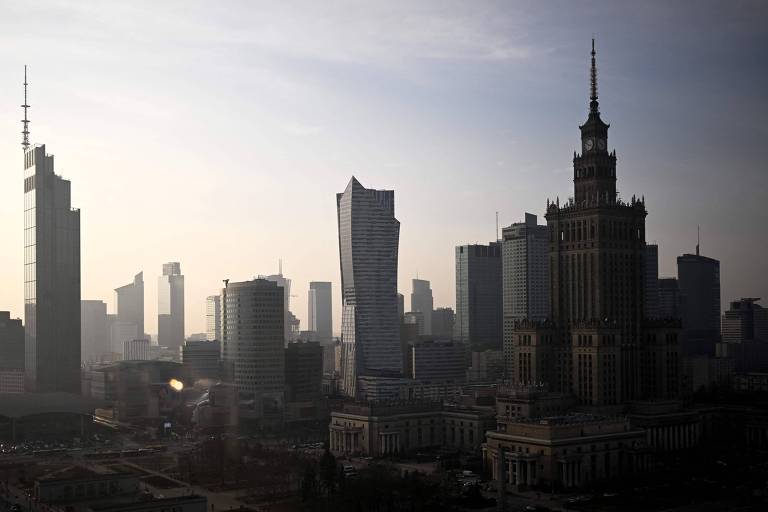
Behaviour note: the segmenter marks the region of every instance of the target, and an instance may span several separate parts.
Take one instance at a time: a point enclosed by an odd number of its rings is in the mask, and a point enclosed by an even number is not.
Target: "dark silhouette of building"
[[[453,338],[455,318],[454,312],[452,308],[444,307],[444,308],[435,308],[432,313],[432,334],[435,339],[444,339],[448,340]]]
[[[768,311],[757,303],[760,298],[742,298],[730,303],[730,309],[725,312],[722,318],[722,342],[717,345],[717,356],[734,358],[737,372],[745,372],[764,371],[768,370]]]
[[[323,360],[323,348],[318,342],[299,342],[288,344],[285,350],[285,365],[286,401],[290,402],[303,401],[311,401],[319,399],[322,394]]]
[[[166,347],[172,350],[179,350],[185,340],[184,293],[184,276],[180,273],[180,262],[163,263],[163,275],[158,278],[158,345]],[[142,286],[142,301],[143,299],[143,284]]]
[[[658,303],[657,312],[658,318],[667,319],[681,319],[679,288],[678,280],[675,278],[662,278],[658,280]]]
[[[411,312],[422,313],[423,321],[423,327],[420,334],[427,335],[432,335],[432,320],[433,300],[432,291],[429,280],[412,279],[411,308]]]
[[[646,274],[645,204],[643,199],[634,197],[627,201],[619,199],[616,187],[616,152],[608,150],[607,138],[609,125],[602,121],[598,107],[594,43],[593,39],[589,117],[580,128],[582,152],[574,155],[574,197],[561,204],[559,199],[548,204],[546,216],[550,239],[551,319],[547,322],[520,321],[514,328],[510,350],[512,378],[517,383],[547,382],[554,392],[573,392],[581,404],[598,406],[615,404],[639,398],[670,398],[679,394],[678,332],[674,322],[645,323],[644,306]],[[665,364],[675,368],[667,372]]]
[[[715,345],[720,339],[721,302],[720,295],[720,264],[718,260],[699,255],[699,247],[697,243],[696,254],[685,254],[677,258],[679,291],[680,295],[681,315],[683,330],[683,352],[687,355],[705,354],[710,355],[714,354]]]
[[[492,242],[487,245],[464,245],[456,247],[456,313],[454,327],[454,339],[473,345],[473,349],[491,349],[500,350],[502,345],[502,326],[503,316],[501,243]]]
[[[645,295],[644,299],[645,317],[654,319],[659,317],[659,302],[658,245],[654,244],[647,244],[645,258]]]
[[[6,311],[0,311],[0,370],[9,369],[24,369],[24,328],[20,319],[14,319],[10,318],[10,313]]]

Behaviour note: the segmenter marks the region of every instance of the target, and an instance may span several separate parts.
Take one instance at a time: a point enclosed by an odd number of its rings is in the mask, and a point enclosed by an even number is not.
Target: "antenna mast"
[[[697,225],[697,236],[696,255],[699,256],[700,254],[700,225]]]
[[[25,64],[24,69],[24,104],[20,106],[24,109],[24,118],[22,121],[23,127],[22,136],[23,134],[22,144],[21,144],[25,152],[30,145],[29,140],[29,131],[28,126],[29,122],[27,114],[27,109],[30,108],[27,101],[27,67]]]
[[[496,229],[495,234],[496,232],[496,241],[500,240],[499,239],[499,215],[498,217],[499,212],[497,211],[495,212],[496,216]]]

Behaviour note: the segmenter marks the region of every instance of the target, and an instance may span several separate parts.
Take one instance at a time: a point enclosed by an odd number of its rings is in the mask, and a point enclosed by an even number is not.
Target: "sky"
[[[365,187],[395,189],[396,217],[401,221],[399,287],[408,307],[411,277],[431,280],[436,307],[455,304],[454,245],[494,240],[496,211],[502,226],[522,220],[526,211],[543,216],[547,200],[572,196],[572,159],[588,109],[588,68],[591,37],[596,37],[600,107],[603,119],[611,124],[608,145],[618,153],[618,187],[622,197],[646,196],[648,242],[658,242],[662,276],[676,276],[676,256],[695,250],[697,225],[701,226],[701,253],[721,260],[722,303],[744,296],[768,297],[768,209],[768,29],[768,4],[759,1],[593,2],[380,1],[270,2],[97,2],[0,0],[0,309],[23,317],[23,179],[21,137],[23,65],[29,65],[30,138],[56,157],[57,173],[72,181],[73,206],[82,210],[82,299],[103,299],[113,308],[114,290],[144,270],[147,331],[156,332],[157,281],[163,262],[180,261],[186,284],[186,332],[205,331],[205,297],[219,291],[223,279],[242,280],[277,272],[280,258],[285,276],[292,279],[292,309],[307,329],[307,292],[310,280],[334,282],[334,331],[340,328],[339,265],[335,197],[355,175]]]

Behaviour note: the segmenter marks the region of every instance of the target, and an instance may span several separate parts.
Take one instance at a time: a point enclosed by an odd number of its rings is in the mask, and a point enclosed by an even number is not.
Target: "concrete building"
[[[308,330],[316,332],[317,340],[323,343],[329,343],[332,339],[333,335],[332,314],[332,282],[320,282],[314,281],[310,283],[310,288],[308,294]]]
[[[655,319],[660,317],[659,304],[660,299],[659,294],[659,267],[658,244],[646,244],[645,261],[645,275],[644,298],[645,318]]]
[[[323,361],[323,348],[319,343],[313,342],[289,343],[285,350],[285,373],[286,401],[294,402],[319,400],[322,395]]]
[[[81,357],[84,362],[90,362],[103,360],[111,357],[112,350],[111,339],[111,333],[108,321],[107,308],[106,303],[100,300],[81,300]]]
[[[579,487],[595,482],[617,478],[647,469],[650,463],[646,443],[646,432],[639,428],[632,428],[628,419],[607,417],[584,414],[567,415],[502,421],[498,430],[487,432],[483,452],[484,465],[494,481],[502,479],[513,488],[525,488],[536,485],[560,489]]]
[[[124,341],[123,360],[130,361],[139,361],[137,360],[147,361],[151,359],[150,340],[146,339],[135,339],[133,340],[128,340]]]
[[[660,278],[658,281],[658,300],[657,314],[659,318],[666,319],[680,319],[682,313],[680,303],[679,285],[677,278]]]
[[[139,339],[138,326],[132,322],[121,322],[114,316],[110,325],[111,351],[111,355],[106,356],[104,359],[110,361],[116,361],[123,358],[125,342]]]
[[[262,417],[278,413],[284,403],[285,368],[284,353],[284,338],[285,304],[283,295],[286,290],[275,282],[264,279],[257,279],[250,281],[232,283],[227,282],[221,293],[222,315],[222,361],[231,365],[233,369],[233,381],[241,393],[253,399],[255,416]]]
[[[4,311],[0,311],[0,370],[24,370],[24,328],[21,319],[11,319],[10,312]]]
[[[742,298],[730,303],[730,308],[724,314],[722,318],[722,343],[717,343],[716,352],[717,357],[734,358],[736,371],[743,372],[768,371],[768,311],[757,303],[760,298]]]
[[[699,249],[698,244],[696,254],[685,254],[677,258],[679,288],[681,307],[681,317],[683,329],[683,353],[687,355],[703,354],[714,355],[716,343],[720,340],[721,301],[720,294],[720,261],[699,255]]]
[[[46,154],[45,145],[30,146],[27,142],[24,151],[24,249],[25,361],[26,388],[31,391],[46,392],[62,391],[80,393],[81,298],[80,293],[80,211],[71,209],[71,183],[54,173],[54,156]]]
[[[432,335],[437,339],[442,339],[447,340],[453,338],[454,333],[455,315],[453,309],[448,307],[444,307],[440,308],[437,308],[432,311]]]
[[[133,496],[138,496],[139,490],[140,475],[136,473],[112,472],[98,472],[83,466],[73,466],[35,479],[33,495],[37,502],[45,504],[62,504],[80,502],[104,502],[118,497]]]
[[[376,404],[366,403],[344,404],[342,411],[332,411],[330,426],[330,451],[336,455],[387,456],[410,453],[433,447],[439,447],[472,452],[478,450],[483,441],[486,430],[492,429],[495,423],[493,410],[478,408],[442,406],[441,402],[396,401]]]
[[[503,312],[501,243],[492,242],[487,245],[465,245],[456,247],[455,252],[456,276],[456,309],[454,339],[472,345],[473,350],[493,349],[500,350],[502,345],[502,330]]]
[[[424,336],[425,326],[425,318],[423,313],[419,312],[406,312],[403,317],[403,325],[408,326],[415,326],[414,330],[417,340],[419,336]],[[409,336],[409,339],[414,337],[413,336]]]
[[[418,279],[412,279],[411,308],[411,312],[415,312],[422,313],[423,321],[423,328],[420,334],[425,335],[432,335],[432,322],[433,300],[432,292],[429,281]]]
[[[546,385],[532,385],[518,386],[503,386],[499,388],[496,398],[497,416],[500,430],[504,430],[503,424],[521,419],[528,419],[541,417],[562,416],[575,409],[576,401],[573,395],[564,393],[554,393],[547,391]]]
[[[206,297],[206,336],[208,341],[221,341],[221,309],[220,296],[216,295]]]
[[[205,496],[191,495],[184,495],[182,496],[145,499],[136,501],[99,505],[95,505],[88,508],[88,512],[209,512],[208,501]]]
[[[221,377],[221,342],[216,340],[210,341],[193,341],[187,340],[182,348],[181,359],[189,377],[194,382],[202,379],[217,380]]]
[[[549,317],[550,307],[549,278],[549,233],[546,225],[537,225],[537,215],[526,213],[524,222],[516,223],[502,229],[502,270],[503,292],[503,312],[505,320],[544,320]]]
[[[349,396],[357,396],[357,381],[361,376],[384,375],[400,376],[402,370],[402,359],[399,332],[397,285],[397,276],[399,233],[400,223],[394,216],[394,191],[365,189],[353,176],[344,192],[337,194],[338,227],[342,285],[342,343],[343,351],[340,372],[343,393]]]
[[[425,383],[446,383],[459,384],[466,382],[467,365],[465,347],[462,343],[447,341],[420,341],[410,346],[410,378]]]
[[[158,345],[168,348],[177,352],[183,344],[185,339],[184,286],[184,277],[181,273],[179,261],[163,264],[163,275],[158,278]]]
[[[115,289],[115,310],[118,322],[135,324],[138,338],[145,338],[144,311],[144,291],[143,272],[139,272],[134,278],[133,282]]]

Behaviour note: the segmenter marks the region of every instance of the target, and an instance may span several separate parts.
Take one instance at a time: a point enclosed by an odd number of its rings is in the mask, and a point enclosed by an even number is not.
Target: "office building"
[[[102,360],[111,356],[112,348],[110,343],[111,339],[110,329],[108,321],[107,308],[106,303],[100,300],[81,300],[81,357],[83,362],[90,362]]]
[[[537,216],[526,212],[524,222],[514,224],[502,229],[503,314],[505,319],[520,320],[544,320],[549,317],[550,298],[549,289],[549,235],[547,226],[537,224]]]
[[[150,350],[150,340],[142,338],[143,339],[126,340],[123,344],[124,347],[123,352],[123,359],[127,361],[147,361],[151,359]]]
[[[424,314],[420,312],[409,312],[405,313],[402,321],[403,325],[412,325],[416,326],[415,331],[416,336],[423,336],[425,329],[425,321]]]
[[[227,282],[221,292],[222,320],[222,360],[233,368],[233,382],[242,394],[250,396],[254,401],[254,412],[257,418],[279,412],[284,403],[284,384],[285,380],[284,365],[284,295],[285,289],[274,282],[262,278],[249,281],[232,283]]]
[[[179,261],[163,264],[163,275],[158,278],[158,345],[177,351],[182,346],[185,339],[184,296],[184,277],[181,273]]]
[[[398,318],[402,321],[403,317],[405,313],[405,308],[404,295],[399,293],[397,295]]]
[[[666,319],[681,319],[681,312],[679,291],[679,287],[677,278],[660,278],[658,281],[658,299],[657,314],[659,318]]]
[[[207,296],[206,303],[206,336],[208,341],[221,340],[221,309],[220,296],[217,295]]]
[[[730,308],[724,314],[722,318],[722,343],[718,343],[716,353],[718,357],[733,358],[735,362],[735,371],[743,372],[768,371],[768,311],[757,303],[760,298],[742,298],[730,303]]]
[[[502,327],[503,315],[501,243],[492,242],[487,245],[465,245],[456,247],[455,252],[456,276],[456,294],[455,339],[472,345],[473,349],[500,349],[502,345]]]
[[[80,392],[81,337],[80,256],[80,211],[71,209],[71,183],[54,173],[54,156],[47,154],[44,145],[31,146],[25,139],[24,150],[24,286],[25,308],[25,372],[27,389],[40,392]]]
[[[402,358],[400,345],[397,288],[397,276],[399,233],[400,224],[394,215],[394,191],[365,189],[353,176],[344,192],[337,194],[337,208],[342,291],[342,357],[341,366],[342,392],[349,396],[356,396],[357,379],[362,376],[385,375],[400,375],[402,371]]]
[[[608,125],[601,118],[598,106],[595,55],[593,40],[589,113],[587,121],[581,127],[581,151],[573,159],[574,196],[566,202],[548,201],[546,217],[548,226],[551,293],[550,319],[545,322],[521,320],[514,325],[505,355],[507,360],[505,366],[515,384],[546,383],[551,391],[561,393],[573,392],[581,406],[616,405],[630,400],[668,398],[679,392],[679,323],[672,321],[646,322],[644,305],[646,276],[645,207],[644,199],[633,195],[628,201],[620,200],[617,190],[616,153],[608,149]]]
[[[0,311],[0,370],[23,370],[24,366],[24,328],[21,319],[12,319],[9,312],[5,311]]]
[[[323,359],[323,347],[317,342],[298,342],[288,344],[285,350],[285,372],[286,402],[317,401],[322,395]]]
[[[114,316],[110,325],[110,337],[111,341],[110,354],[106,355],[104,359],[114,361],[120,360],[124,355],[124,346],[127,341],[139,339],[138,327],[135,323],[129,322],[121,322]]]
[[[410,346],[410,362],[409,367],[410,373],[409,377],[420,382],[434,384],[443,383],[460,384],[465,382],[468,368],[464,344],[458,342],[444,341],[429,341],[417,342]]]
[[[700,255],[698,244],[695,254],[685,254],[677,258],[679,288],[683,334],[683,352],[687,355],[703,354],[714,355],[715,347],[720,338],[721,303],[720,292],[720,264],[718,260]]]
[[[314,281],[310,283],[308,295],[308,330],[316,332],[317,340],[323,343],[327,343],[331,341],[332,337],[332,282],[318,282]]]
[[[436,339],[449,340],[453,338],[455,318],[454,312],[452,308],[445,307],[441,308],[437,308],[432,311],[432,336]]]
[[[412,282],[411,305],[411,312],[415,312],[422,313],[423,323],[423,327],[420,333],[422,335],[432,335],[432,322],[433,300],[432,292],[429,280],[413,279]]]
[[[199,341],[187,340],[182,348],[181,360],[187,374],[193,382],[203,379],[218,380],[221,376],[221,343],[217,340],[207,341]]]
[[[645,295],[644,299],[645,317],[652,319],[659,318],[660,309],[659,306],[660,299],[659,290],[659,268],[658,245],[654,244],[647,244],[645,254]]]
[[[139,272],[134,278],[133,282],[115,289],[115,311],[119,322],[135,324],[138,335],[138,337],[143,338],[145,334],[144,315],[144,291],[143,272]]]

